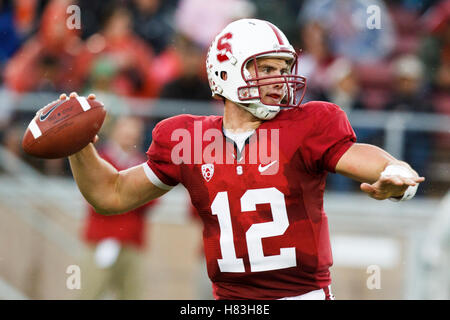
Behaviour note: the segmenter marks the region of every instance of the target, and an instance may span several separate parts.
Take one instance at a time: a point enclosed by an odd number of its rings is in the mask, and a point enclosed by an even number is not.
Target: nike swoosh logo
[[[261,173],[265,171],[271,167],[271,166],[277,162],[277,160],[275,160],[270,163],[264,166],[263,166],[260,164],[258,168],[258,171]]]
[[[53,106],[51,109],[44,114],[41,114],[39,119],[41,120],[39,121],[45,121],[50,114],[63,103],[66,101],[64,100],[61,101]]]

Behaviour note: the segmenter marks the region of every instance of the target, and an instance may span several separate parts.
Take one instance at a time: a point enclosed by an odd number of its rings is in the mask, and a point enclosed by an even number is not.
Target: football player
[[[120,172],[99,157],[92,143],[69,158],[73,175],[84,197],[99,213],[112,214],[128,211],[164,194],[179,183],[185,186],[203,223],[203,238],[208,274],[212,282],[214,296],[219,299],[331,299],[329,268],[332,264],[332,259],[327,218],[323,208],[323,197],[327,172],[336,172],[361,182],[361,190],[376,199],[406,200],[412,198],[420,182],[425,181],[406,163],[398,160],[376,146],[356,143],[355,134],[345,114],[338,106],[331,103],[317,101],[301,104],[307,80],[296,73],[297,55],[284,34],[270,22],[254,19],[242,19],[229,24],[214,40],[209,49],[206,63],[209,81],[213,97],[224,101],[224,116],[195,116],[183,114],[162,121],[153,129],[153,140],[147,152],[148,162]],[[212,155],[208,160],[203,159],[204,154]],[[270,150],[271,158],[263,157]]]

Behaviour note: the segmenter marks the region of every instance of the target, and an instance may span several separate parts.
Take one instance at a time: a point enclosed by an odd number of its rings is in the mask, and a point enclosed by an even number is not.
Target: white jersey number
[[[273,187],[271,188],[255,189],[247,190],[240,199],[242,212],[255,211],[257,204],[270,204],[273,220],[274,221],[254,224],[246,231],[246,239],[251,271],[256,272],[282,269],[296,266],[296,255],[295,248],[280,248],[280,254],[268,256],[264,255],[261,239],[271,237],[278,236],[284,234],[289,225],[284,196],[280,191]],[[228,196],[228,192],[219,192],[212,203],[211,207],[213,215],[217,215],[220,229],[220,243],[222,259],[217,259],[221,272],[245,272],[244,264],[242,258],[237,258],[235,249]]]

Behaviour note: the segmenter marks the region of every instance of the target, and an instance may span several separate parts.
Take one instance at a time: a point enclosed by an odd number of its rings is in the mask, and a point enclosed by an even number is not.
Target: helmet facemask
[[[306,87],[306,78],[302,76],[297,75],[297,55],[293,56],[291,51],[285,51],[278,50],[271,52],[265,52],[249,57],[242,65],[241,73],[246,85],[237,88],[237,94],[240,101],[243,102],[248,101],[249,104],[254,104],[284,108],[298,107],[303,99]],[[290,73],[283,75],[263,76],[259,74],[257,61],[261,58],[281,58],[287,60]],[[284,93],[281,100],[277,103],[270,103],[264,102],[264,97],[262,96],[261,87],[270,86],[281,85]],[[251,75],[247,67],[253,63],[255,76]]]

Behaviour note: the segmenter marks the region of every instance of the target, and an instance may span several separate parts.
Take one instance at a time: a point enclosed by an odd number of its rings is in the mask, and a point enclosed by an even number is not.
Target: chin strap
[[[239,103],[238,105],[259,119],[265,120],[269,120],[274,118],[279,112],[280,111],[280,107],[276,106],[269,106],[259,103],[252,103],[247,105],[241,104]]]

